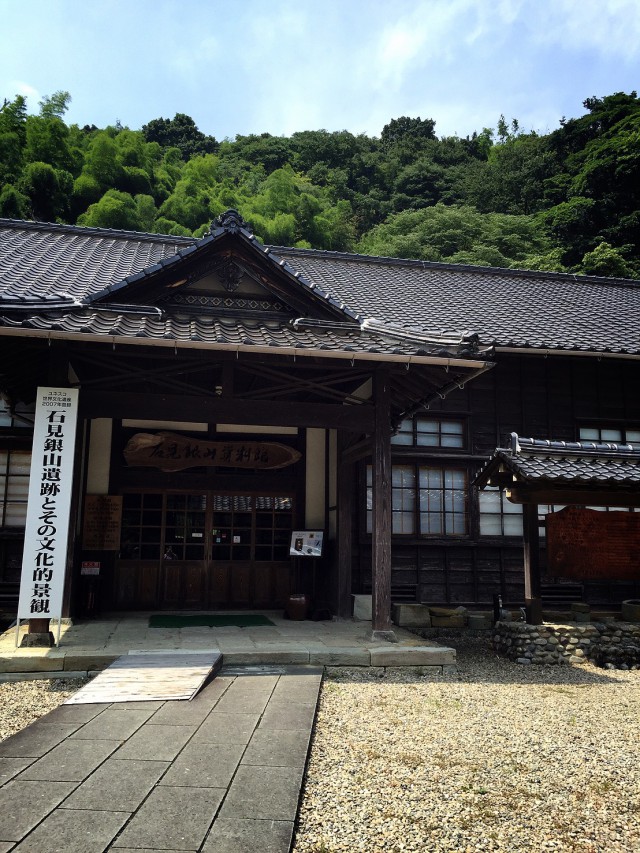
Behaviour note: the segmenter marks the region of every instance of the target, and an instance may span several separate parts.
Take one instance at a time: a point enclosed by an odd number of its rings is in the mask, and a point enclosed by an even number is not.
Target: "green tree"
[[[397,212],[406,209],[417,209],[430,206],[440,200],[445,186],[445,169],[427,157],[421,157],[413,163],[404,167],[394,181],[391,202],[392,209]]]
[[[36,116],[28,116],[26,122],[26,143],[24,158],[26,162],[44,162],[57,169],[63,169],[77,176],[81,163],[77,152],[69,144],[70,131],[62,119],[71,98],[67,92],[57,92],[49,97],[45,96],[40,103],[40,114]]]
[[[563,202],[540,214],[539,218],[541,222],[564,248],[564,261],[569,267],[579,263],[583,256],[590,248],[596,215],[596,200],[582,197],[573,197],[569,201]]]
[[[620,251],[604,241],[596,246],[594,250],[584,255],[579,271],[588,275],[633,278],[637,277],[635,270],[627,263]]]
[[[30,202],[31,213],[36,220],[53,222],[68,216],[69,202],[73,185],[73,176],[64,170],[54,169],[50,164],[41,162],[33,162],[26,165],[19,182],[20,191],[29,198]]]
[[[5,218],[18,219],[28,219],[30,212],[30,199],[13,186],[6,183],[0,192],[0,216]]]
[[[138,227],[142,230],[148,232],[153,232],[156,225],[157,209],[153,198],[149,195],[142,194],[138,194],[133,198],[136,206]]]
[[[422,120],[420,117],[414,118],[404,116],[397,119],[392,119],[388,124],[383,127],[381,134],[381,141],[383,148],[388,149],[393,146],[410,139],[422,141],[426,139],[435,139],[435,121],[431,119]]]
[[[4,100],[3,104],[0,108],[0,186],[5,182],[11,183],[19,176],[23,157],[23,150],[26,144],[26,99],[18,94],[13,101]]]
[[[91,205],[86,212],[78,217],[78,225],[113,229],[136,230],[143,229],[135,199],[130,195],[110,188],[97,203]]]
[[[103,190],[119,187],[123,179],[124,172],[119,157],[118,147],[107,131],[102,131],[93,137],[87,151],[82,173],[93,178]]]
[[[89,206],[99,201],[102,195],[102,189],[100,183],[91,175],[83,172],[74,182],[70,200],[71,216],[72,220],[76,221],[79,215],[87,210]]]
[[[417,211],[406,211],[392,216],[363,237],[358,247],[359,251],[369,254],[459,263],[489,265],[501,267],[516,266],[528,256],[549,251],[553,246],[540,224],[532,217],[497,214],[481,214],[473,207],[437,205]]]
[[[178,223],[163,217],[158,217],[155,222],[155,232],[175,236],[191,236],[191,231]],[[207,229],[207,226],[202,226],[205,230],[198,236],[203,236]]]
[[[206,135],[199,130],[191,116],[177,112],[173,119],[157,118],[142,126],[142,132],[147,142],[158,142],[162,148],[176,147],[181,153],[183,161],[188,161],[191,157],[214,153],[218,150],[218,143],[214,137]]]
[[[56,118],[61,120],[65,114],[72,99],[68,91],[59,90],[50,96],[46,96],[39,102],[40,112],[40,116],[45,119],[52,119]]]

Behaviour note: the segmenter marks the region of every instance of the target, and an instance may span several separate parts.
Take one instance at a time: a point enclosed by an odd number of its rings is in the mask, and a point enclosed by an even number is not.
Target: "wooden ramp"
[[[68,699],[64,704],[78,704],[140,701],[191,700],[207,681],[215,676],[222,664],[222,654],[218,651],[186,652],[182,651],[136,652],[121,656],[84,687]]]

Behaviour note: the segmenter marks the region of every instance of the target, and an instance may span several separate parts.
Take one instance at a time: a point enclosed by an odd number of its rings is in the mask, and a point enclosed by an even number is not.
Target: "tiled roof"
[[[471,348],[461,347],[453,342],[441,341],[426,342],[394,340],[380,332],[361,331],[358,326],[304,323],[284,323],[278,320],[239,320],[231,317],[199,316],[184,314],[163,315],[156,309],[137,308],[133,306],[105,306],[79,306],[73,310],[49,312],[43,310],[29,317],[3,317],[3,325],[8,328],[36,330],[116,337],[163,339],[214,344],[225,347],[263,347],[334,351],[358,354],[423,355],[435,355],[452,358],[479,357]]]
[[[0,219],[0,291],[7,296],[43,296],[53,294],[66,294],[81,300],[109,285],[117,283],[129,276],[176,254],[178,250],[196,242],[191,238],[162,236],[111,230],[15,221]]]
[[[490,460],[477,476],[475,483],[483,487],[500,468],[512,473],[517,482],[529,485],[566,486],[580,487],[585,486],[603,489],[637,487],[640,482],[640,448],[627,444],[553,441],[525,438],[512,434],[511,448],[498,448]]]
[[[325,291],[338,294],[358,314],[425,329],[473,331],[478,334],[482,343],[503,346],[635,353],[640,351],[640,287],[636,282],[590,277],[431,263],[297,250],[273,249]]]
[[[640,353],[640,285],[632,281],[377,258],[321,251],[262,247],[247,230],[229,227],[227,233],[238,233],[309,293],[344,312],[345,318],[374,318],[415,338],[436,333],[478,333],[481,344],[488,345],[626,353]],[[102,229],[0,220],[0,293],[12,298],[63,297],[87,303],[111,293],[125,303],[127,286],[144,279],[216,240],[226,229],[220,226],[203,240]],[[35,306],[30,320],[44,324],[48,314]],[[0,317],[0,323],[13,323]],[[0,300],[0,315],[5,314]]]

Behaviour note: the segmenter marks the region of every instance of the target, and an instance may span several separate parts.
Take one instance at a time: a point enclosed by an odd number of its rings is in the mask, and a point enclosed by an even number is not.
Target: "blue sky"
[[[557,128],[560,118],[580,116],[584,98],[640,88],[640,0],[393,0],[224,0],[0,0],[0,98],[24,93],[33,112],[41,96],[68,89],[73,99],[66,120],[102,127],[117,120],[135,130],[153,118],[187,112],[203,131],[221,139],[239,134],[268,132],[279,136],[306,129],[348,130],[377,136],[390,119],[405,115],[435,118],[437,135],[466,134],[496,125],[501,112],[509,120],[516,116],[523,129],[544,132]]]

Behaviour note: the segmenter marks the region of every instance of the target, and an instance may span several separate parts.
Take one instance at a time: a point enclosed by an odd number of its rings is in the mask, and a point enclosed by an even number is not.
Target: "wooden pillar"
[[[525,583],[525,605],[528,624],[542,624],[542,611],[539,548],[538,504],[523,504],[524,577]]]
[[[337,614],[342,617],[349,617],[351,613],[352,565],[353,555],[352,518],[353,506],[352,487],[354,472],[353,465],[339,466],[338,477],[337,525],[338,529],[337,590]]]
[[[391,443],[389,376],[387,370],[381,369],[374,374],[375,426],[372,447],[372,471],[373,493],[372,520],[372,638],[389,640],[395,642],[396,638],[391,628],[391,531],[392,527],[391,510],[392,493],[391,486]]]
[[[342,462],[341,453],[344,446],[343,433],[338,433],[337,485],[337,583],[336,598],[337,614],[342,617],[349,617],[351,613],[352,563],[353,538],[352,534],[353,524],[353,511],[354,507],[353,494],[354,464]]]

